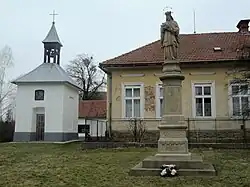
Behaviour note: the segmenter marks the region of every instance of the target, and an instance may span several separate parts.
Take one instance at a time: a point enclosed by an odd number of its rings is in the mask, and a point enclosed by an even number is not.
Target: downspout
[[[107,118],[109,125],[109,130],[108,128],[109,134],[109,136],[112,137],[112,73],[107,71],[107,70],[103,68],[101,64],[99,64],[99,68],[107,74],[107,78],[108,94],[107,101],[108,99],[108,114]]]
[[[109,89],[108,92],[109,93],[108,96],[108,111],[109,111],[108,115],[109,127],[109,133],[111,138],[112,136],[112,74],[110,73],[107,74],[108,80],[108,86],[109,84],[108,89]]]

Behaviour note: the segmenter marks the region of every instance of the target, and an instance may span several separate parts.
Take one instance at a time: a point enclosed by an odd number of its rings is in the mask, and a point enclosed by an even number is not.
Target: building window
[[[124,85],[124,114],[125,118],[131,118],[142,117],[143,111],[143,96],[142,85]]]
[[[156,118],[161,118],[163,114],[163,88],[161,84],[157,84],[156,89]]]
[[[44,100],[44,90],[35,90],[35,100]]]
[[[213,104],[213,88],[212,83],[200,84],[195,84],[197,83],[193,84],[193,113],[194,117],[212,117],[214,112],[213,109],[214,109]]]
[[[231,93],[230,97],[231,103],[232,116],[235,117],[248,116],[249,112],[249,95],[250,97],[249,87],[247,83],[233,83],[230,85]]]

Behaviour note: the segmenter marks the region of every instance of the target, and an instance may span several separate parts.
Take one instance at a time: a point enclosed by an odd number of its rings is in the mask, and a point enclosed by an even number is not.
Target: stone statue
[[[178,56],[179,40],[179,28],[178,24],[173,18],[170,11],[169,11],[165,13],[166,17],[166,22],[162,23],[161,28],[161,46],[164,50],[164,60],[176,60]]]

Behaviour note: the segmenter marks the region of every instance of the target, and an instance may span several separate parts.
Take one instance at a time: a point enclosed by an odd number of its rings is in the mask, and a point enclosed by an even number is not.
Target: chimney
[[[248,25],[250,21],[250,19],[246,19],[244,20],[240,20],[238,24],[237,25],[238,30],[239,28],[238,32],[245,33],[245,32],[249,32],[249,26]]]

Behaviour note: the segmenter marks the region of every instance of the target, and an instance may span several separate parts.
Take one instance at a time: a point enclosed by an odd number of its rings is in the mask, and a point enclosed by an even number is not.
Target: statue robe
[[[176,21],[172,20],[166,22],[161,25],[161,43],[164,50],[164,60],[173,60],[177,59],[179,43],[179,27]]]

